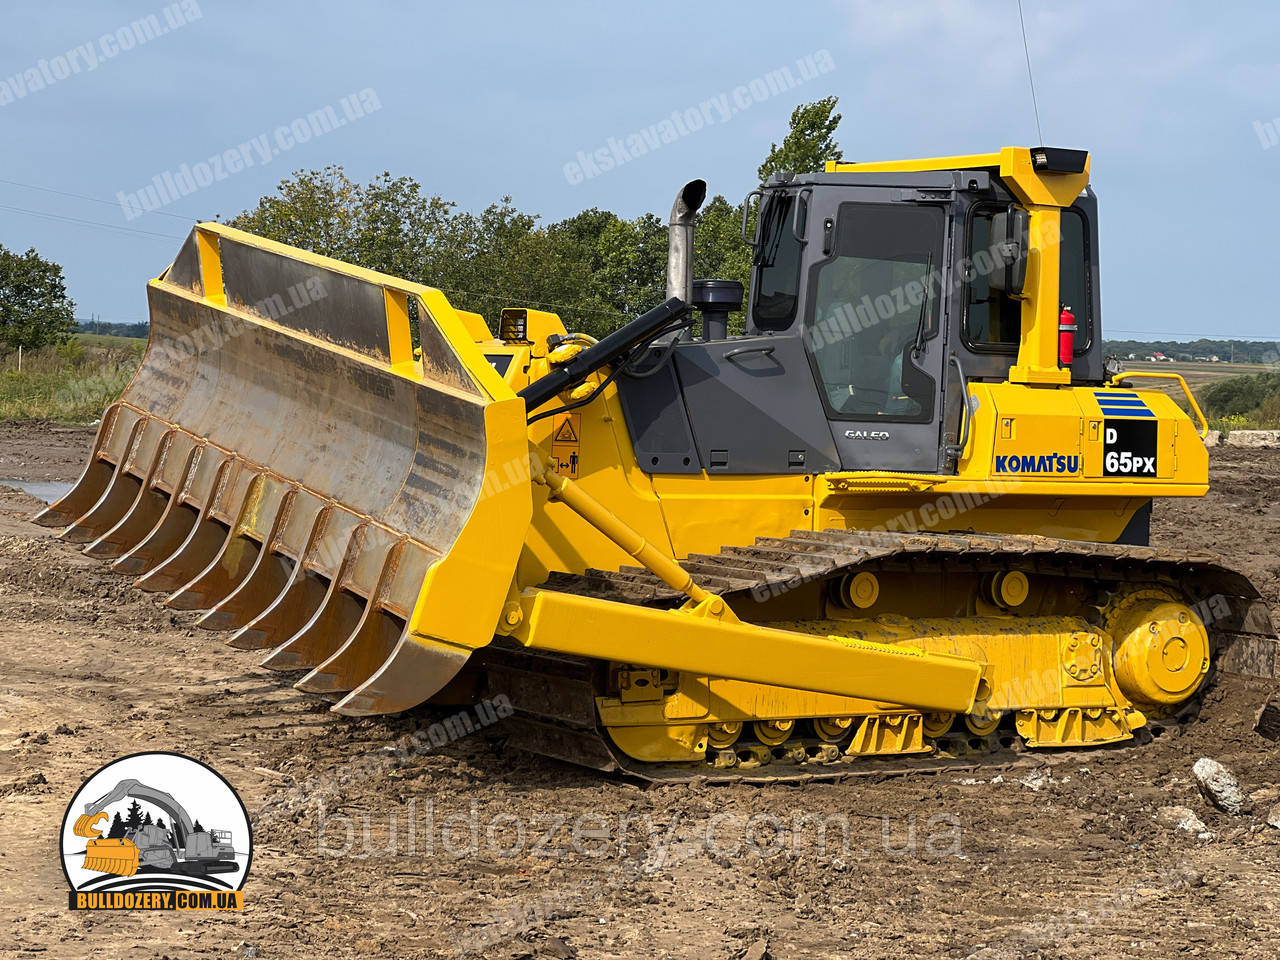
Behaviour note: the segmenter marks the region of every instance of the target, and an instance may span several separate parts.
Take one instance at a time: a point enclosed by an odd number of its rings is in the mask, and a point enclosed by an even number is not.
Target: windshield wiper
[[[919,315],[915,340],[912,350],[912,359],[917,361],[923,350],[926,327],[926,320],[930,294],[931,283],[932,251],[930,251],[925,265],[924,278],[924,293]]]

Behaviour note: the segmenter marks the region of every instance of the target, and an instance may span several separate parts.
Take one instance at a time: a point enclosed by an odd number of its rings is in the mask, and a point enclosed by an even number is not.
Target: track
[[[1093,583],[1103,593],[1125,584],[1163,584],[1175,587],[1193,600],[1211,635],[1217,670],[1247,676],[1276,677],[1279,646],[1265,605],[1247,578],[1226,568],[1212,554],[1158,550],[1150,547],[1087,543],[1027,535],[945,534],[841,531],[797,532],[786,538],[758,538],[752,546],[729,547],[714,555],[691,555],[684,564],[701,587],[723,595],[745,621],[767,608],[770,601],[806,585],[827,582],[862,570],[983,574],[1015,569],[1042,576]],[[1024,750],[1018,737],[1003,730],[984,738],[956,731],[935,739],[931,755],[887,758],[846,757],[833,744],[799,738],[769,749],[757,745],[742,758],[729,751],[709,750],[706,765],[640,765],[616,749],[596,721],[595,698],[602,688],[605,665],[590,660],[537,653],[497,641],[482,656],[491,692],[506,692],[518,709],[511,740],[515,746],[604,771],[620,771],[655,782],[701,779],[756,782],[1005,769],[1041,763],[1045,752]],[[667,607],[677,605],[683,597],[642,568],[624,568],[616,572],[592,570],[583,575],[553,574],[543,588],[615,601]],[[1174,717],[1151,722],[1149,731],[1155,736],[1196,715],[1198,695]],[[1052,752],[1056,758],[1082,757],[1100,750],[1133,750],[1132,743],[1115,746]]]

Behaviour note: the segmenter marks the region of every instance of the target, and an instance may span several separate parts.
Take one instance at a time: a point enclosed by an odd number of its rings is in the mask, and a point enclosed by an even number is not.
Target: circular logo
[[[191,757],[169,752],[138,753],[112,761],[88,778],[70,802],[63,820],[60,840],[63,869],[71,889],[69,904],[73,909],[240,909],[244,904],[242,890],[252,858],[252,836],[247,811],[231,785],[213,769]]]

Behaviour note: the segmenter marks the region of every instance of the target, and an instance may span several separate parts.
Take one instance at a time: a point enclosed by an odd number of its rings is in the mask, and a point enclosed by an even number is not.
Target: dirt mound
[[[14,535],[0,535],[0,598],[5,599],[7,617],[34,623],[73,621],[136,629],[186,629],[197,619],[197,614],[167,610],[160,604],[164,596],[146,592],[134,586],[134,578],[115,574],[102,562],[86,557],[67,544],[48,537],[38,539]]]

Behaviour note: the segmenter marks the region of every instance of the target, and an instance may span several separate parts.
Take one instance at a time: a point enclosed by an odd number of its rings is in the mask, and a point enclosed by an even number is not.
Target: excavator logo
[[[73,909],[240,909],[243,905],[243,887],[252,856],[250,827],[246,810],[235,791],[221,775],[201,762],[176,753],[154,752],[123,757],[103,767],[86,780],[67,808],[61,835],[63,867],[70,887],[69,906]]]

